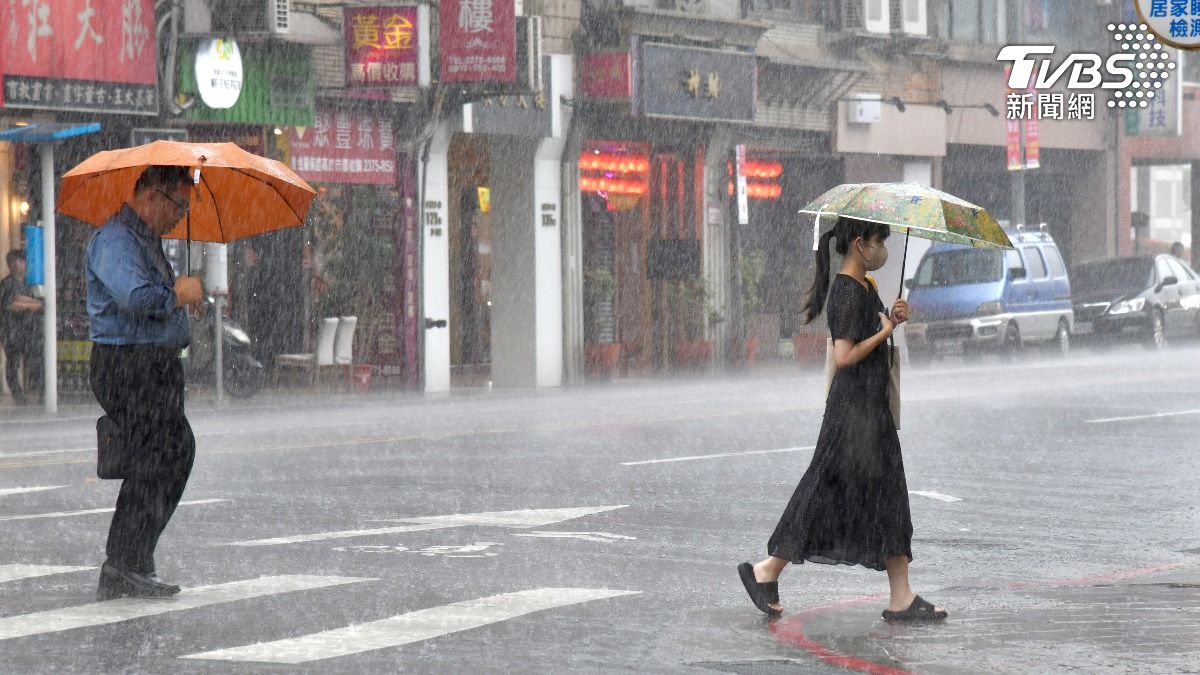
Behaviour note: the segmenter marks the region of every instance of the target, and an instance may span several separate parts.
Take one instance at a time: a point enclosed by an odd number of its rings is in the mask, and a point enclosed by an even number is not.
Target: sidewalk
[[[929,600],[948,608],[951,617],[942,625],[890,625],[879,619],[880,608],[886,604],[886,595],[866,596],[788,616],[773,623],[769,629],[781,642],[835,665],[854,671],[888,675],[904,673],[968,673],[991,672],[1049,673],[1073,672],[1100,673],[1200,673],[1200,554],[1195,560],[1093,577],[997,588],[948,587],[929,593]]]

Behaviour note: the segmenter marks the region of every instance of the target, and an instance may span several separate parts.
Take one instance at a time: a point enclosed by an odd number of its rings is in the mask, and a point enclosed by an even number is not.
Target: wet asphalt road
[[[28,410],[0,412],[0,657],[5,672],[696,672],[836,672],[813,648],[768,625],[747,600],[733,567],[764,555],[767,537],[812,454],[823,406],[822,375],[788,367],[736,378],[625,383],[549,392],[480,392],[443,397],[270,394],[218,411],[200,394],[190,404],[199,450],[191,484],[157,554],[160,575],[189,589],[175,600],[92,604],[109,514],[77,512],[112,508],[118,485],[94,477],[94,408],[67,407],[53,420]],[[787,569],[780,585],[789,616],[809,616],[808,641],[870,662],[921,672],[1109,670],[1185,670],[1200,650],[1196,592],[1164,590],[1158,604],[1182,608],[1153,641],[1128,628],[1098,637],[1084,621],[1056,633],[1058,661],[1037,660],[1039,615],[1064,606],[1064,594],[1132,570],[1162,567],[1181,590],[1200,580],[1200,348],[1186,344],[1157,355],[1125,347],[1104,353],[1078,351],[1065,361],[1032,357],[1016,365],[947,363],[905,373],[902,438],[915,527],[913,581],[917,593],[948,606],[953,618],[941,631],[897,637],[876,620],[887,587],[884,573],[808,564]],[[1129,594],[1110,593],[1096,603],[1119,608]]]

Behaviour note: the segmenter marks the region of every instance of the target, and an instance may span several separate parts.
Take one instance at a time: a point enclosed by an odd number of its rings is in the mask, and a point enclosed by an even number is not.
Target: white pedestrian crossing
[[[30,564],[15,564],[0,564],[0,583],[24,579],[97,569],[94,567],[62,566]]]
[[[326,532],[232,542],[226,545],[247,547],[279,545],[407,532],[473,526],[487,526],[511,528],[541,527],[561,522],[625,507],[625,505],[550,509],[535,509],[443,515],[397,519],[392,521],[406,524],[390,527]]]
[[[0,618],[0,641],[76,629],[117,623],[130,620],[254,598],[376,580],[368,578],[328,576],[283,575],[185,589],[174,597],[161,599],[125,598],[27,614]]]
[[[105,508],[81,510],[75,511],[65,511],[35,514],[29,514],[9,516],[0,516],[0,522],[70,517],[106,513],[110,513],[114,511],[116,507],[109,507]],[[178,506],[183,506],[200,505],[227,502],[230,500],[222,499],[208,499],[204,500],[181,501]]]
[[[280,640],[187,655],[180,658],[222,661],[297,664],[401,646],[504,621],[535,612],[603,599],[638,594],[634,591],[578,588],[543,588],[491,596],[415,611],[376,621]]]

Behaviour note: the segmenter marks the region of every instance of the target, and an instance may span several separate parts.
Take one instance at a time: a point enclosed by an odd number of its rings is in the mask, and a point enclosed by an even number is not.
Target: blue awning
[[[101,130],[101,124],[97,122],[86,124],[43,123],[16,127],[0,131],[0,141],[19,142],[52,142],[97,132]]]

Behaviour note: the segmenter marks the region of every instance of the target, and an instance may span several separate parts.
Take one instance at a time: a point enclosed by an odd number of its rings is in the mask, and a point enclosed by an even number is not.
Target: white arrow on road
[[[541,527],[594,514],[627,507],[627,505],[607,506],[489,512],[445,515],[398,519],[392,521],[406,524],[390,527],[324,532],[227,543],[232,546],[270,546],[398,533],[472,526],[483,526],[517,528]]]

